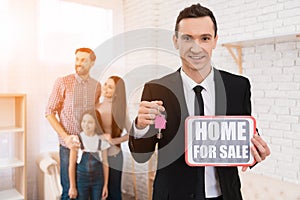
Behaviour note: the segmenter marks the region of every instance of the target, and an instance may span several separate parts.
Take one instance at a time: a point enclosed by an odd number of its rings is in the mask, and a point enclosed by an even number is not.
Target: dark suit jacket
[[[179,70],[162,78],[145,84],[142,96],[142,100],[150,101],[155,100],[162,100],[163,104],[166,109],[167,122],[166,129],[162,131],[164,137],[159,140],[156,137],[157,130],[152,126],[143,138],[137,139],[130,135],[129,142],[129,147],[136,162],[146,162],[154,152],[156,143],[158,143],[158,159],[157,170],[153,188],[153,199],[158,200],[182,200],[195,199],[197,176],[197,168],[188,166],[185,161],[184,153],[185,151],[185,144],[184,129],[185,119],[189,116],[184,95],[182,79]],[[250,88],[250,83],[245,77],[234,75],[224,71],[214,69],[214,73],[216,106],[216,115],[251,115]],[[216,167],[217,173],[219,177],[220,185],[224,200],[242,200],[240,189],[240,180],[238,175],[238,171],[236,167]]]

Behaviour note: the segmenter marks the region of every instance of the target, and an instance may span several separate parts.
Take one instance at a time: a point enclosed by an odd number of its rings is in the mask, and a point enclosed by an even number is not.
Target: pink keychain
[[[155,121],[155,127],[157,130],[158,128],[157,139],[161,139],[162,137],[162,135],[161,130],[166,128],[166,122],[167,122],[165,118],[165,115],[161,114],[160,114],[156,116]]]

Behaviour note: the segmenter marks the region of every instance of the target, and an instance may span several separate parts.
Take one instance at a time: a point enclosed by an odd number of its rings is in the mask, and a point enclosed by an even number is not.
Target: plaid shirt
[[[99,82],[94,79],[90,77],[86,80],[81,79],[77,74],[70,74],[70,75],[63,77],[57,79],[55,83],[47,105],[45,115],[47,116],[51,114],[58,115],[60,123],[66,132],[72,135],[81,133],[80,120],[83,113],[87,110],[95,110],[95,105],[99,100],[101,93],[101,86]],[[59,141],[61,145],[66,146],[62,138],[59,136]]]

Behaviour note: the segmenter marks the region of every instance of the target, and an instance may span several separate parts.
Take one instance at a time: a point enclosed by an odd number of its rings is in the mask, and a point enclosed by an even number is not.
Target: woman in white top
[[[121,143],[127,141],[129,137],[128,134],[131,124],[128,116],[126,99],[126,95],[125,84],[122,78],[115,76],[110,76],[107,80],[103,86],[102,94],[104,98],[102,102],[95,106],[98,111],[99,111],[101,118],[99,122],[102,128],[105,133],[110,133],[110,135],[106,135],[109,142],[111,146],[108,150],[109,175],[108,190],[109,190],[107,200],[122,200],[121,189],[121,183],[123,163],[123,156],[121,148]],[[124,128],[127,132],[122,135]]]

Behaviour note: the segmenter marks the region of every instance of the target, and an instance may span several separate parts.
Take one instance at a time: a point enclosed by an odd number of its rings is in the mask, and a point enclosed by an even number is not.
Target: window
[[[15,28],[13,21],[13,18],[9,16],[9,1],[7,0],[1,0],[0,3],[0,22],[1,26],[0,39],[0,58],[1,62],[0,69],[4,69],[6,66],[6,64],[11,57],[11,53],[12,49],[15,44],[15,40],[16,36],[14,28]]]
[[[86,5],[68,1],[56,0],[41,0],[38,8],[39,12],[38,31],[38,54],[39,60],[55,62],[68,62],[73,61],[75,48],[83,47],[88,47],[93,49],[109,38],[113,36],[113,16],[112,9],[103,8],[95,6]]]

